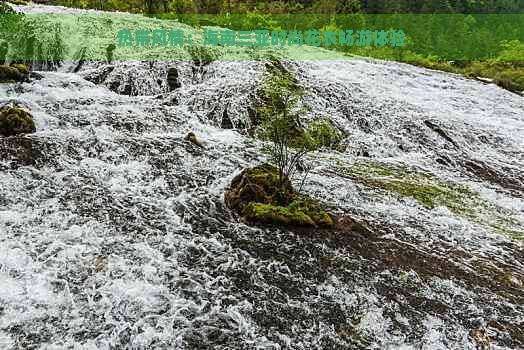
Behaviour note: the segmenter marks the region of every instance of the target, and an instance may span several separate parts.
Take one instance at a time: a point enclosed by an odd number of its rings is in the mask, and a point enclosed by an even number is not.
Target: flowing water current
[[[309,92],[304,102],[312,108],[304,122],[319,116],[329,118],[345,134],[344,149],[318,152],[310,160],[314,166],[303,188],[347,221],[348,230],[330,231],[255,227],[244,224],[224,206],[223,195],[232,178],[244,168],[266,161],[261,142],[249,135],[251,103],[270,63],[252,59],[254,54],[246,49],[246,60],[114,61],[59,62],[55,67],[40,68],[42,79],[24,83],[0,85],[0,102],[22,105],[34,115],[38,131],[30,135],[0,139],[0,349],[489,349],[518,349],[524,347],[524,98],[493,85],[400,63],[365,60],[341,60],[334,52],[319,50],[332,59],[281,62]],[[78,13],[82,11],[50,6],[17,6],[23,13]],[[176,67],[181,87],[169,92],[165,76],[169,67]],[[144,29],[162,25],[160,21],[135,16]],[[201,148],[183,139],[192,130],[205,145]],[[81,33],[89,24],[72,24],[62,30]]]

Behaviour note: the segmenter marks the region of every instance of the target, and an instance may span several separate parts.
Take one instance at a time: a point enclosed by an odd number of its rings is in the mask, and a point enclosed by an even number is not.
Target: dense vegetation
[[[45,0],[50,3],[74,7],[124,11],[174,18],[194,26],[213,25],[238,30],[266,29],[279,31],[292,29],[304,32],[308,30],[329,31],[336,33],[348,29],[356,31],[360,29],[375,31],[381,30],[402,29],[406,34],[405,47],[341,45],[327,45],[332,49],[367,57],[403,61],[429,68],[448,71],[475,78],[484,76],[503,88],[516,92],[524,92],[524,49],[523,26],[524,2],[520,0],[371,0],[240,1],[234,0],[137,0],[127,1],[117,0]],[[372,14],[445,14],[454,14],[458,17],[437,15],[429,16],[368,16]],[[492,17],[485,14],[507,14],[503,19]],[[13,0],[19,3],[26,0]],[[320,46],[327,46],[323,41]]]
[[[312,0],[290,1],[261,1],[217,0],[133,0],[129,1],[119,0],[53,0],[57,4],[67,6],[89,8],[95,8],[103,10],[116,10],[151,13],[187,13],[210,14],[239,13],[279,14],[292,13],[338,14],[355,13],[377,14],[384,13],[392,14],[397,13],[445,13],[476,14],[499,13],[510,14],[523,13],[524,6],[521,0]]]

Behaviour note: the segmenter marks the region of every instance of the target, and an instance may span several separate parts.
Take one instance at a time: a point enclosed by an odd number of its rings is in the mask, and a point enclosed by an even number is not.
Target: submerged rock
[[[181,87],[181,85],[178,79],[178,71],[176,67],[172,67],[168,69],[167,76],[167,82],[169,87],[171,91]]]
[[[204,145],[203,141],[202,141],[196,137],[196,136],[193,132],[189,132],[185,137],[184,140],[189,142],[195,145],[203,148],[204,146]]]
[[[333,226],[333,220],[320,206],[317,202],[306,196],[296,193],[289,179],[285,175],[281,181],[279,177],[279,172],[277,168],[268,164],[263,164],[255,167],[246,169],[233,179],[230,187],[225,194],[225,201],[228,207],[237,211],[246,221],[267,224],[299,226],[329,227]]]
[[[9,164],[10,168],[15,168],[19,166],[31,165],[35,165],[35,159],[38,155],[38,151],[35,150],[32,140],[24,136],[15,136],[7,138],[0,137],[0,160],[5,161]]]
[[[0,135],[5,136],[10,136],[22,134],[27,133],[32,133],[36,131],[36,128],[32,117],[30,113],[18,107],[6,106],[0,107]]]
[[[457,144],[442,128],[431,121],[429,120],[425,120],[424,123],[425,125],[436,133],[445,140],[450,143],[457,148],[459,148]]]

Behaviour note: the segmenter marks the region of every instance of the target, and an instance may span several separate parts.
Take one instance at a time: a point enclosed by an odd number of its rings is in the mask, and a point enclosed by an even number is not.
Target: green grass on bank
[[[318,28],[319,33],[331,32],[336,33],[343,32],[346,28],[371,30],[401,28],[406,32],[404,47],[378,46],[339,45],[320,46],[348,54],[384,60],[400,61],[427,68],[455,73],[468,77],[494,83],[503,88],[522,95],[524,91],[524,23],[519,15],[437,15],[433,14],[421,15],[384,15],[344,14],[330,15],[324,14],[272,15],[270,10],[259,11],[245,9],[245,14],[232,15],[219,8],[216,15],[184,15],[179,13],[182,9],[171,6],[154,9],[157,14],[152,16],[162,19],[174,19],[200,29],[211,25],[237,30],[265,29],[279,31],[292,29],[302,31]],[[64,5],[85,8],[95,7],[99,4],[85,2],[68,2]],[[111,8],[124,10],[123,4],[114,3]],[[24,3],[25,0],[14,0],[10,3]],[[0,6],[0,13],[9,13],[3,10]],[[324,38],[324,34],[320,34],[320,39]],[[3,7],[5,2],[0,2]]]
[[[491,81],[502,88],[516,93],[523,94],[524,90],[524,61],[506,61],[496,60],[474,61],[434,61],[427,59],[421,60],[407,61],[407,63],[431,69],[444,71],[463,75],[470,78],[483,80],[487,82]]]

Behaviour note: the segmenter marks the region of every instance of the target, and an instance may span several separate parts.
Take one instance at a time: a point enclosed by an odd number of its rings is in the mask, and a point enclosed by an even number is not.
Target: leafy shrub
[[[320,148],[322,147],[334,149],[339,145],[343,138],[342,134],[332,123],[329,119],[319,119],[314,121],[310,124],[308,128],[308,132],[314,141],[316,147]]]
[[[300,105],[305,92],[292,73],[288,71],[278,62],[268,66],[270,73],[263,83],[262,92],[262,103],[257,110],[260,121],[258,134],[262,139],[270,141],[270,145],[266,150],[270,156],[270,161],[279,169],[279,181],[281,184],[284,178],[292,178],[303,158],[311,151],[315,149],[315,141],[307,131],[301,126],[300,118],[308,109]]]

